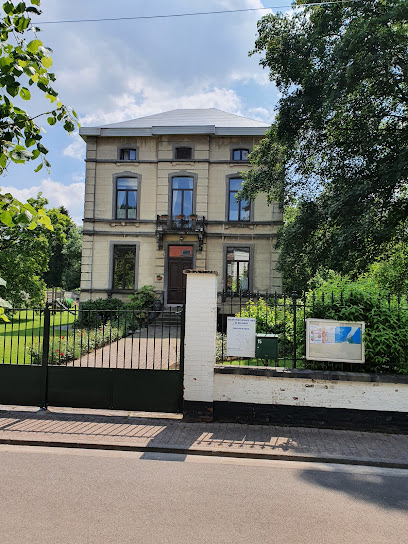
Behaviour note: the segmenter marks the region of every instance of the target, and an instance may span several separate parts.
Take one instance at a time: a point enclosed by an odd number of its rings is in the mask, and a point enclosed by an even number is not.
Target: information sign
[[[256,322],[255,318],[250,318],[228,317],[227,320],[227,351],[226,355],[229,357],[255,357],[255,340]]]
[[[310,360],[340,362],[360,363],[364,363],[365,358],[363,338],[365,322],[343,322],[331,320],[306,319],[306,359]]]

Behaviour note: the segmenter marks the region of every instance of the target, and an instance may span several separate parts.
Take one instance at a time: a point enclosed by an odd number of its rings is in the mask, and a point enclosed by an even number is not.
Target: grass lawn
[[[280,358],[277,360],[271,360],[265,361],[262,359],[257,359],[248,359],[236,360],[238,359],[228,361],[226,360],[222,363],[221,361],[217,362],[217,366],[226,366],[230,365],[234,366],[238,366],[265,367],[269,367],[278,368],[276,367],[285,368],[293,368],[293,359],[285,358]],[[297,368],[302,368],[302,361],[297,360]],[[263,364],[266,362],[268,364]]]
[[[31,357],[27,349],[34,341],[42,341],[43,323],[43,313],[34,312],[33,310],[23,310],[19,312],[8,316],[12,322],[0,324],[0,364],[31,364]],[[51,314],[51,343],[60,337],[67,335],[67,328],[75,319],[75,315],[67,311],[59,312],[55,314]]]

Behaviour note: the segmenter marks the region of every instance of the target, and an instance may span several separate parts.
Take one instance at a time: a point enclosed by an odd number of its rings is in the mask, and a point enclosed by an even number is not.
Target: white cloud
[[[126,93],[112,99],[112,109],[108,111],[98,109],[79,119],[83,125],[107,124],[144,116],[179,108],[216,108],[234,113],[241,114],[243,106],[242,101],[235,91],[228,89],[202,89],[194,94],[188,95],[174,96],[168,93],[165,89],[152,87],[141,78],[136,78],[132,80],[134,90],[142,96],[142,101],[135,99],[134,95]]]
[[[39,192],[42,192],[44,197],[48,199],[50,207],[55,207],[64,206],[69,212],[73,220],[78,224],[82,223],[83,214],[84,190],[85,186],[84,183],[73,183],[70,185],[64,185],[49,178],[41,180],[40,184],[23,189],[11,186],[2,186],[2,193],[10,193],[19,200],[24,201],[32,197],[36,197]]]
[[[249,117],[263,122],[270,123],[272,122],[275,116],[275,112],[262,107],[258,107],[254,108],[249,108],[248,113]]]
[[[71,135],[74,141],[64,149],[63,154],[74,159],[83,160],[85,156],[85,143],[80,136],[78,132],[76,132]]]

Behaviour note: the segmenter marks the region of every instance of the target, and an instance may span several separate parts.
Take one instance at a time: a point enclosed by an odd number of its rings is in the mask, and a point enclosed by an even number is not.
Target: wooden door
[[[169,246],[168,255],[168,270],[167,293],[167,304],[185,304],[186,294],[186,275],[182,273],[184,270],[193,268],[193,246]]]

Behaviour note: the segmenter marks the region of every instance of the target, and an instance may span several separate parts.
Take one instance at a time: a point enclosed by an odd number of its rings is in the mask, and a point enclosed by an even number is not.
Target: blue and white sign
[[[365,322],[341,322],[333,320],[306,319],[306,359],[310,360],[339,362],[364,363],[365,359],[363,338]]]

